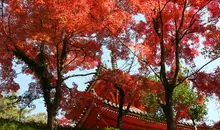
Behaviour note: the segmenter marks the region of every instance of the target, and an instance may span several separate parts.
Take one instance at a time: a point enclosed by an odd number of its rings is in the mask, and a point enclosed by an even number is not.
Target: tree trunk
[[[55,130],[55,120],[56,114],[56,110],[55,110],[50,107],[48,107],[47,110],[48,117],[47,124],[48,130]]]
[[[167,130],[176,130],[176,124],[174,120],[174,116],[173,105],[173,101],[172,97],[173,93],[173,90],[166,90],[166,95],[165,99],[166,97],[166,102],[165,109],[164,111],[167,123]]]
[[[120,86],[114,85],[114,86],[119,92],[120,100],[118,112],[117,126],[116,127],[121,130],[122,130],[122,125],[121,127],[122,123],[123,112],[124,98],[124,94],[125,96],[124,91]]]
[[[194,129],[197,130],[197,126],[194,119],[192,119],[193,125],[194,125]]]
[[[119,109],[117,123],[117,128],[119,128],[121,130],[122,128],[121,124],[122,125],[123,109],[124,99],[124,94],[120,94],[120,100]]]

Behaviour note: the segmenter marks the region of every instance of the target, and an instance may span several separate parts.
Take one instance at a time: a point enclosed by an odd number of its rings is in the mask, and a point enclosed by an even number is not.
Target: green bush
[[[14,120],[8,119],[4,119],[0,118],[0,130],[47,130],[47,128],[46,124],[31,122],[19,122]],[[92,129],[82,128],[74,128],[70,126],[62,127],[63,126],[59,126],[58,125],[57,130],[90,130]]]
[[[4,119],[0,118],[0,130],[47,130],[47,128],[46,124],[37,123],[33,122],[19,122],[14,120],[8,119]],[[74,128],[70,126],[65,127],[59,126],[58,125],[57,130],[101,130],[98,128],[89,129],[87,128]],[[109,127],[104,129],[105,130],[120,130],[112,127]]]
[[[32,122],[28,123],[23,123],[16,121],[8,119],[4,119],[0,118],[0,130],[46,130],[46,125],[44,124],[30,123]]]

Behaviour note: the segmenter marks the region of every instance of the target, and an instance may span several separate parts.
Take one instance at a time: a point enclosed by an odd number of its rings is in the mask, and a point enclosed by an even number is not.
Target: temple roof
[[[116,125],[118,114],[119,103],[114,99],[112,98],[118,98],[116,97],[111,98],[110,94],[109,94],[105,97],[101,97],[99,94],[106,90],[104,88],[99,86],[101,81],[97,79],[96,75],[87,87],[85,91],[93,93],[97,98],[103,102],[103,105],[98,105],[94,102],[89,106],[87,106],[83,109],[81,114],[75,122],[76,127],[96,128],[115,127]],[[153,130],[157,129],[160,130],[165,130],[166,128],[166,122],[164,121],[157,120],[148,115],[148,114],[145,110],[141,109],[138,108],[133,105],[131,105],[127,114],[123,116],[122,123],[122,128],[124,129],[128,129]],[[195,129],[192,123],[181,122],[177,122],[177,126],[179,130],[186,130]],[[97,68],[98,73],[106,69],[105,67],[101,66]],[[208,130],[210,128],[200,127],[196,128],[199,129],[203,130],[207,129]],[[127,108],[126,104],[123,108],[125,111]],[[146,117],[148,118],[143,118],[143,114]]]
[[[81,115],[76,122],[75,121],[77,127],[96,128],[115,127],[116,125],[117,118],[118,114],[118,109],[117,105],[113,105],[113,103],[105,102],[103,106],[98,106],[95,104],[89,107],[85,107]],[[162,130],[166,130],[166,122],[157,120],[151,117],[143,118],[142,117],[140,113],[136,111],[134,111],[135,108],[130,110],[128,114],[123,116],[122,124],[122,128],[124,129],[128,129],[133,130],[131,129],[148,130],[156,130],[154,129]],[[179,122],[177,125],[178,129],[179,130],[194,130],[194,127],[192,123]],[[198,130],[208,130],[211,128],[201,127],[197,127]]]

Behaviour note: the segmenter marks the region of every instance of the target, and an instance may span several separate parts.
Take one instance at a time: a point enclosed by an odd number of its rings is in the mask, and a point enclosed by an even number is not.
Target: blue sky
[[[220,111],[219,106],[220,108],[220,101],[215,98],[211,99],[210,99],[208,103],[208,113],[206,117],[208,125],[209,124],[213,124],[213,120],[215,122],[220,120]],[[31,76],[28,76],[24,74],[19,74],[17,78],[16,77],[16,82],[18,82],[20,84],[21,88],[18,93],[21,94],[28,89],[28,85],[32,80]],[[79,90],[83,90],[86,88],[87,84],[84,83],[90,80],[91,80],[92,76],[87,76],[85,77],[81,77],[73,78],[67,81],[66,83],[70,86],[71,86],[72,82],[76,82],[78,84],[79,88]],[[46,109],[44,105],[44,101],[41,99],[34,101],[36,108],[32,113],[45,112],[46,112]],[[213,69],[220,65],[220,59],[219,59],[215,61],[206,66],[203,70],[207,71],[208,72],[213,71]],[[198,66],[198,68],[203,65],[209,61],[209,59],[204,59],[204,57],[200,56],[199,57],[195,59],[195,62]],[[110,58],[108,54],[110,53],[108,52],[103,55],[103,62],[107,63],[109,62],[108,59],[110,59]],[[19,72],[21,71],[21,66],[16,66],[16,71]],[[92,71],[84,71],[83,73],[94,71],[95,70],[90,70]],[[77,71],[74,72],[78,73],[82,73],[83,72]],[[119,66],[120,68],[120,63]]]
[[[213,124],[213,120],[215,122],[220,120],[220,109],[218,109],[220,106],[219,100],[218,100],[215,98],[211,99],[210,99],[208,103],[208,113],[206,117],[208,125],[209,124]],[[29,76],[23,74],[19,74],[17,78],[16,77],[16,82],[18,82],[20,84],[21,88],[19,91],[20,95],[21,94],[28,89],[28,85],[32,80],[33,79]],[[67,85],[71,86],[72,82],[76,82],[78,84],[79,88],[79,90],[83,90],[86,88],[87,84],[84,83],[90,80],[91,80],[91,76],[87,76],[85,77],[80,77],[69,79],[70,80],[66,81]],[[33,113],[42,112],[46,112],[46,109],[44,105],[44,101],[41,99],[34,101],[35,105],[36,103],[36,108],[33,112]],[[202,69],[204,71],[209,72],[213,71],[213,69],[220,65],[220,59],[217,60],[211,63]],[[200,56],[195,59],[195,62],[198,68],[200,67],[209,61],[209,59],[205,59],[204,57]],[[103,56],[102,55],[103,62],[108,64],[110,59],[109,52],[108,50],[104,49],[105,52]],[[137,21],[142,20],[144,19],[143,15],[138,15],[135,17]],[[20,72],[21,70],[21,66],[17,66],[16,68],[17,72]],[[82,73],[82,71],[78,71],[73,71],[76,73]],[[90,70],[92,71],[83,71],[83,73],[94,71],[95,70]],[[134,68],[133,71],[135,71],[137,72]],[[119,66],[120,68],[120,65]],[[136,68],[137,70],[137,67]]]
[[[210,98],[208,104],[207,103],[208,107],[208,113],[206,117],[207,119],[207,123],[209,124],[213,124],[213,120],[215,122],[220,120],[220,101],[215,97],[211,98],[213,99]],[[209,72],[213,71],[213,69],[219,66],[220,66],[220,59],[216,59],[218,60],[214,61],[202,69],[203,70],[207,72]],[[203,59],[205,58],[201,56],[197,58],[196,57],[195,62],[198,66],[198,68],[200,67],[209,61],[209,59]]]
[[[206,117],[208,121],[209,125],[210,124],[214,123],[211,121],[219,121],[220,119],[220,111],[219,106],[220,108],[220,102],[215,97],[208,102],[208,114]],[[21,88],[18,92],[20,94],[21,94],[25,91],[28,90],[28,85],[32,80],[31,76],[28,76],[24,74],[19,74],[17,78],[16,77],[16,82],[20,84]],[[75,78],[71,79],[66,82],[69,85],[71,85],[73,81],[77,81],[80,90],[84,90],[86,86],[85,81],[87,81],[91,79],[91,75],[89,78],[89,76],[87,77],[83,77]],[[36,109],[32,112],[35,113],[42,112],[46,112],[46,109],[44,105],[44,101],[41,99],[34,101],[35,105],[36,103]],[[203,70],[210,71],[211,71],[218,66],[220,66],[220,59],[219,59],[214,62],[213,62],[204,68]],[[198,66],[202,66],[204,64],[209,60],[202,58],[204,57],[199,57],[198,59],[197,57],[195,61]],[[18,73],[19,72],[21,71],[21,66],[17,66],[15,67]],[[138,15],[137,18],[144,20],[143,15]],[[103,56],[106,57],[108,57],[108,55]],[[111,58],[107,58],[105,59],[109,59]],[[104,62],[108,62],[107,60]]]

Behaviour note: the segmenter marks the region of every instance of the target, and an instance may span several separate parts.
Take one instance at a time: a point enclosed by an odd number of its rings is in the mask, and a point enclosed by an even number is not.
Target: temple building
[[[116,127],[118,115],[119,101],[119,96],[117,92],[117,90],[111,92],[107,91],[106,87],[112,87],[110,86],[104,86],[101,82],[103,81],[99,80],[94,80],[86,89],[87,92],[90,92],[102,101],[102,105],[93,102],[84,106],[85,107],[80,110],[82,111],[75,111],[76,114],[77,112],[77,118],[75,122],[76,127],[93,128],[98,128],[102,129],[108,127]],[[122,129],[125,130],[166,130],[166,122],[157,120],[151,117],[143,118],[143,115],[147,115],[146,111],[139,100],[133,102],[127,114],[123,116],[122,121]],[[180,130],[195,130],[195,127],[190,123],[179,122],[178,124],[177,122],[177,129]],[[197,130],[209,130],[210,128],[203,127],[201,126],[197,126]],[[126,110],[127,108],[128,103],[125,102],[124,105],[123,109]],[[105,95],[104,97],[100,95]]]

